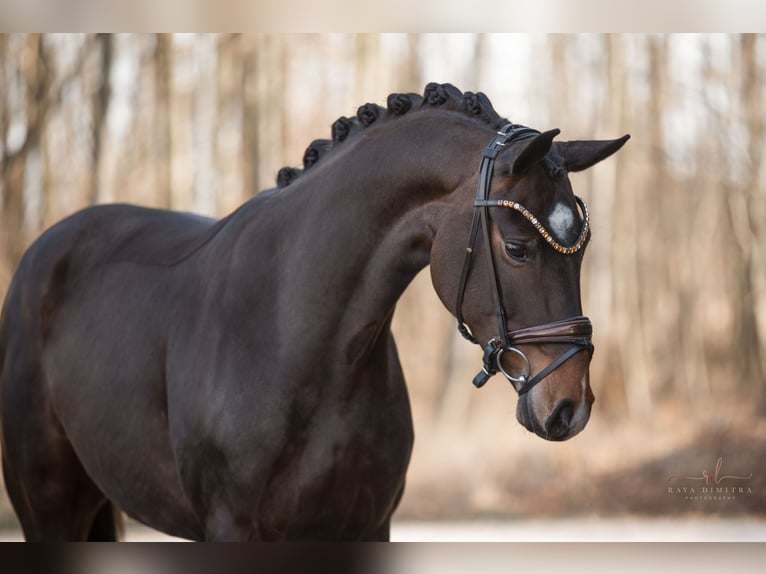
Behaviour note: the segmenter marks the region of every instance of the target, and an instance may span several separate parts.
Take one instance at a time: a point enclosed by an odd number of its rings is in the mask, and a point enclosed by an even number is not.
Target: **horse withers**
[[[0,405],[3,469],[9,496],[28,540],[115,540],[117,508],[158,531],[195,540],[387,540],[391,517],[402,494],[413,442],[409,400],[390,327],[396,301],[417,272],[429,264],[436,293],[459,321],[460,332],[483,348],[483,365],[474,382],[478,387],[501,371],[520,393],[516,418],[528,429],[548,440],[565,440],[583,430],[594,399],[587,374],[592,352],[590,322],[581,314],[580,266],[590,236],[586,205],[573,194],[567,174],[589,167],[618,150],[626,140],[554,142],[557,130],[542,133],[504,121],[483,94],[462,93],[450,85],[428,84],[424,96],[392,93],[385,108],[368,103],[332,125],[332,139],[314,141],[305,152],[303,169],[281,169],[277,188],[261,193],[221,220],[120,204],[86,208],[50,228],[26,251],[12,279],[0,319]]]

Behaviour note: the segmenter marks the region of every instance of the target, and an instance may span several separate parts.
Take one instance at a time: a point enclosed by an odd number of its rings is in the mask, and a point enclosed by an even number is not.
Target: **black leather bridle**
[[[473,384],[479,389],[499,370],[510,381],[520,396],[525,395],[538,383],[579,352],[587,349],[592,357],[593,351],[591,322],[587,317],[578,316],[512,331],[507,330],[506,316],[491,246],[491,227],[489,208],[499,206],[511,207],[522,213],[559,252],[567,254],[577,251],[584,243],[589,231],[587,209],[581,198],[576,198],[584,214],[583,227],[576,245],[569,247],[559,246],[528,211],[517,203],[489,199],[490,185],[496,157],[503,148],[511,143],[534,137],[540,134],[537,130],[507,123],[496,135],[484,151],[480,166],[479,180],[471,229],[457,295],[456,315],[458,322],[458,330],[464,338],[480,346],[479,341],[471,334],[463,319],[462,306],[469,273],[480,228],[482,232],[487,254],[488,269],[491,280],[493,301],[499,334],[490,340],[483,348],[483,367],[473,380]],[[532,377],[530,359],[516,346],[523,344],[547,344],[568,344],[569,348],[545,368]],[[514,376],[506,371],[500,361],[504,353],[516,354],[526,365],[525,370],[519,376]]]

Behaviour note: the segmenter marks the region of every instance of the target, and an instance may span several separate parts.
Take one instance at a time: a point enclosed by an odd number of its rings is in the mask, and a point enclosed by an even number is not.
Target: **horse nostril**
[[[572,418],[574,414],[574,401],[570,399],[565,399],[560,401],[545,423],[546,432],[553,438],[562,438],[567,436]]]

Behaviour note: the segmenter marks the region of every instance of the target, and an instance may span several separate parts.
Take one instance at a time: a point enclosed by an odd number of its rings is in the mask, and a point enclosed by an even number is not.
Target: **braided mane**
[[[374,123],[401,116],[409,112],[431,107],[438,107],[463,113],[467,116],[479,119],[493,129],[498,129],[508,121],[497,114],[490,101],[484,93],[462,92],[450,84],[428,83],[425,88],[423,96],[412,93],[393,93],[388,96],[386,109],[371,102],[358,107],[356,117],[351,118],[342,116],[333,123],[331,129],[331,139],[316,139],[306,149],[303,156],[303,168],[289,167],[282,167],[277,174],[277,185],[280,189],[289,185],[318,162],[328,153],[351,135],[365,129]]]

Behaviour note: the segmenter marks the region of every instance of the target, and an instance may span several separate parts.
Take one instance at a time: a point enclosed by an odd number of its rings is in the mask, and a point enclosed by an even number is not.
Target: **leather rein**
[[[458,323],[458,330],[468,341],[480,345],[479,341],[470,332],[463,319],[462,306],[473,255],[478,239],[479,230],[483,231],[483,240],[487,250],[488,273],[491,280],[493,302],[499,335],[490,340],[483,348],[483,368],[472,381],[477,388],[482,387],[492,376],[501,371],[522,397],[561,365],[581,351],[587,349],[592,358],[594,348],[592,342],[592,324],[587,317],[581,316],[545,323],[513,331],[507,331],[506,317],[491,246],[491,234],[490,207],[508,207],[521,213],[538,231],[554,249],[563,254],[575,253],[583,246],[589,233],[589,220],[586,206],[581,198],[575,197],[584,214],[583,226],[577,241],[571,246],[559,245],[536,218],[522,206],[515,202],[489,199],[490,185],[496,157],[504,147],[511,143],[538,136],[540,132],[523,126],[505,124],[484,150],[480,166],[479,180],[470,234],[457,295],[456,315]],[[545,368],[533,376],[529,359],[517,346],[525,344],[550,344],[566,344],[570,347]],[[500,359],[506,353],[517,355],[525,365],[525,371],[515,376],[505,370]]]

